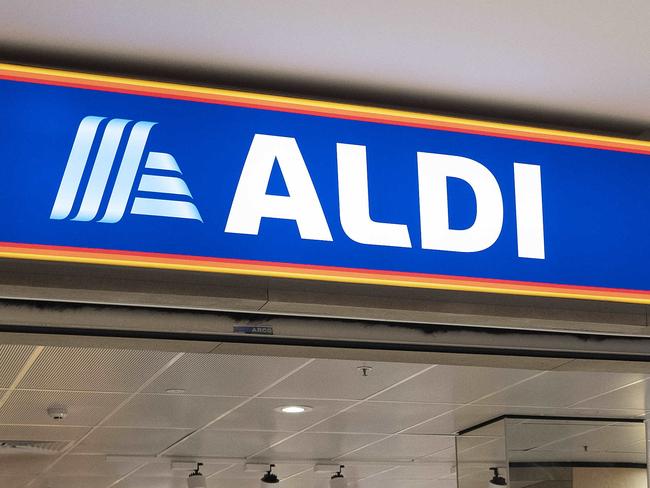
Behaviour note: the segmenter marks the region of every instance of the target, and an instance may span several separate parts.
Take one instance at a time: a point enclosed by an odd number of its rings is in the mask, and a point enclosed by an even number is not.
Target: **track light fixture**
[[[187,480],[187,484],[188,488],[207,488],[206,479],[200,471],[200,467],[204,464],[202,463],[197,463],[195,470],[190,474]]]
[[[331,477],[330,482],[330,488],[347,488],[347,481],[344,477],[342,473],[343,467],[345,466],[341,465],[336,473]]]
[[[261,488],[267,488],[271,485],[279,484],[279,480],[277,476],[272,471],[276,464],[270,464],[269,469],[262,478],[260,483]]]
[[[499,475],[499,468],[495,467],[489,470],[493,471],[493,476],[491,480],[490,480],[488,484],[488,488],[492,488],[496,486],[507,486],[507,483],[505,479]]]

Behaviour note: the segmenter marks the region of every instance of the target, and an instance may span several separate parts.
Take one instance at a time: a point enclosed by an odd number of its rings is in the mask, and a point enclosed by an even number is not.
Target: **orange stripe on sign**
[[[124,78],[4,64],[0,64],[0,78],[26,82],[47,84],[175,99],[246,107],[372,122],[500,137],[635,153],[650,154],[650,142],[644,141],[517,125],[433,115],[422,113],[313,100],[169,83]]]
[[[352,269],[322,266],[314,266],[285,263],[262,262],[190,256],[167,255],[163,254],[80,248],[0,243],[0,257],[19,259],[40,260],[179,270],[301,279],[434,289],[550,297],[650,304],[650,292],[620,289],[585,287],[547,283],[543,284],[513,281],[386,271]]]

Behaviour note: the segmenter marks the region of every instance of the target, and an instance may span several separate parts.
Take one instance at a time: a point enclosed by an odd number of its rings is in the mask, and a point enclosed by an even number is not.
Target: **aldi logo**
[[[650,304],[649,213],[650,146],[648,142],[424,114],[186,86],[0,65],[0,104],[7,122],[0,131],[0,209],[4,218],[0,234],[0,258],[42,259],[325,281]]]
[[[115,223],[120,221],[124,216],[134,188],[139,192],[153,196],[136,196],[130,210],[132,214],[197,220],[202,221],[199,211],[191,200],[193,195],[181,177],[180,168],[172,155],[159,152],[148,152],[144,169],[165,173],[163,175],[147,173],[142,175],[136,188],[135,182],[149,134],[155,122],[139,121],[132,126],[117,172],[112,188],[107,188],[123,135],[130,120],[116,118],[108,121],[104,129],[85,190],[80,189],[83,176],[89,161],[92,147],[104,117],[87,116],[80,123],[50,217],[55,220],[96,221],[103,223]],[[105,195],[109,190],[111,194],[104,214],[98,219],[99,210]],[[77,198],[81,197],[81,204],[74,217],[70,217]]]

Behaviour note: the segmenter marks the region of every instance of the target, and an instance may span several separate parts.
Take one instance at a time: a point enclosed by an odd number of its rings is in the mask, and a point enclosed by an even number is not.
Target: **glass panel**
[[[581,419],[508,418],[468,432],[458,437],[457,447],[458,479],[458,488],[468,488],[496,486],[507,486],[524,488],[648,488],[646,458],[646,426],[640,422]],[[500,481],[490,472],[490,468],[499,468]]]
[[[470,432],[457,438],[457,472],[459,488],[485,488],[495,476],[504,480],[509,479],[506,443],[506,421],[499,421]]]

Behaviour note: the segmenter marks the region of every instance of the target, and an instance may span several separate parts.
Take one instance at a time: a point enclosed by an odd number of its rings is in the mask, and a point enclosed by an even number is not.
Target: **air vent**
[[[19,454],[35,454],[52,455],[62,452],[71,442],[59,441],[38,441],[4,440],[0,440],[0,455],[5,455],[10,454],[14,455]]]

